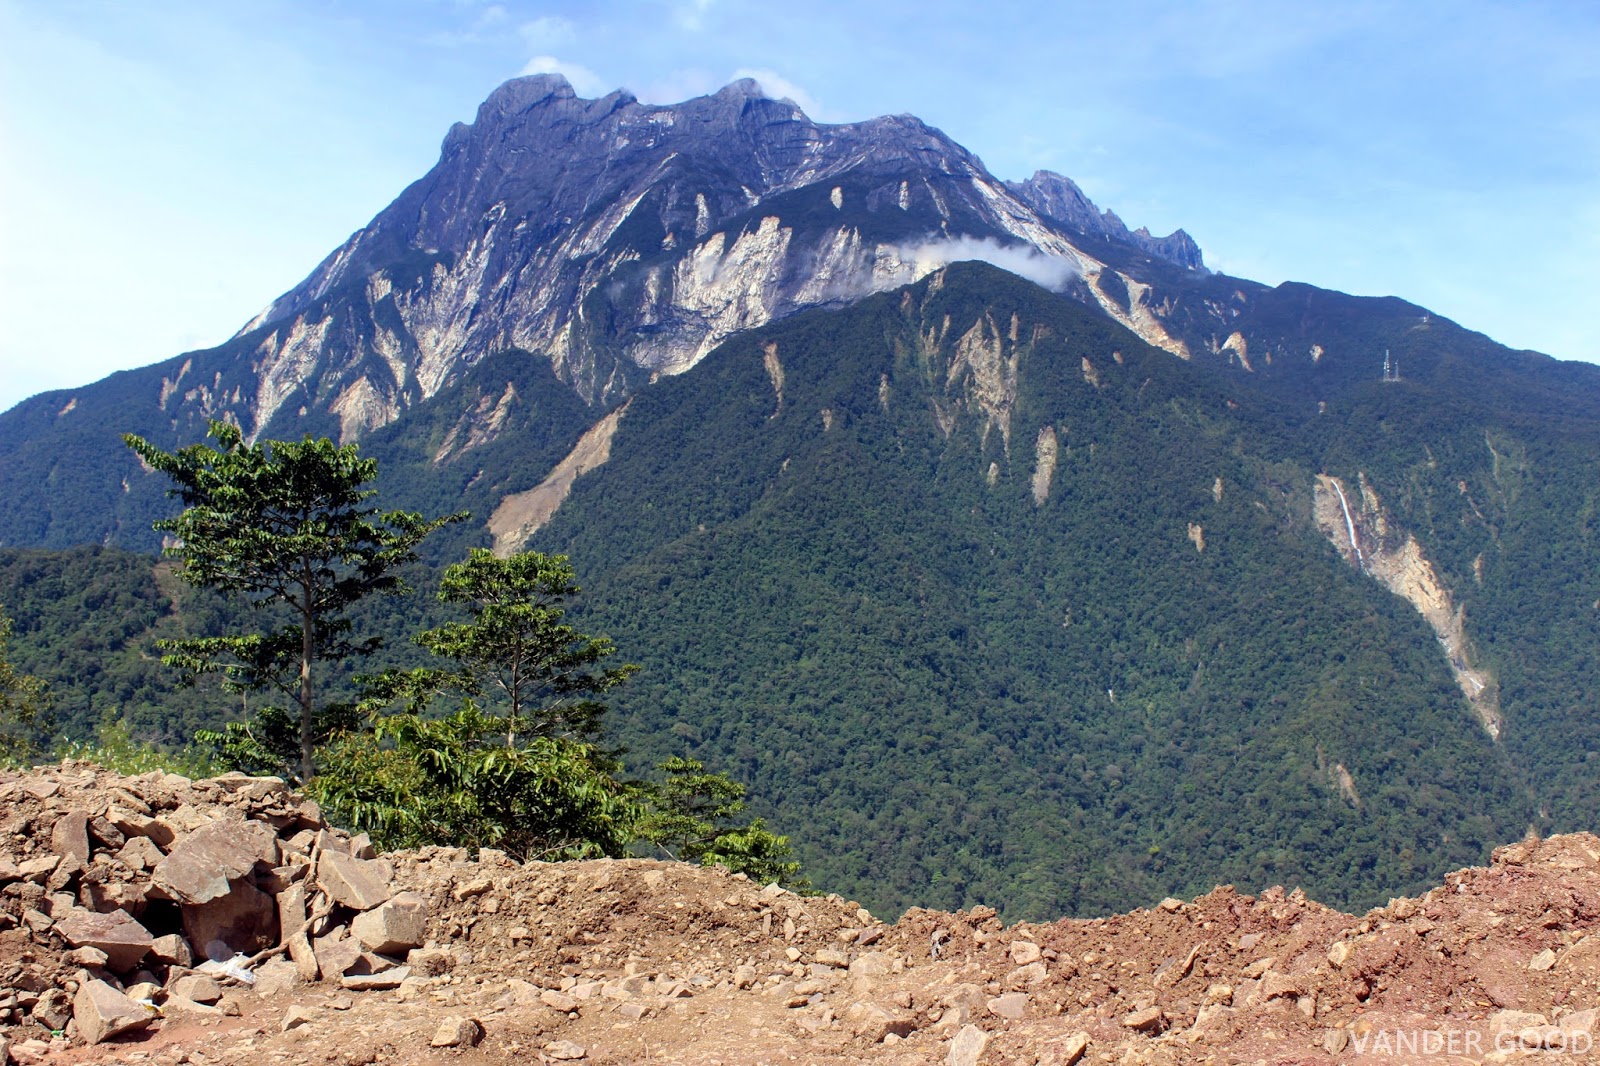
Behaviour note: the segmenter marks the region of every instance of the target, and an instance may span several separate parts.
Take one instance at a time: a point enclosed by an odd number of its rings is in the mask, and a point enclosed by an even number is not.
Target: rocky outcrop
[[[1398,528],[1364,475],[1358,475],[1358,492],[1354,498],[1342,480],[1322,473],[1315,478],[1313,508],[1316,526],[1349,562],[1410,603],[1434,630],[1458,685],[1489,737],[1498,739],[1502,726],[1496,680],[1490,670],[1474,662],[1474,654],[1466,629],[1464,608],[1458,605],[1414,535]]]
[[[1191,236],[1181,229],[1161,238],[1154,237],[1145,226],[1131,232],[1115,213],[1097,208],[1071,179],[1048,170],[1038,170],[1031,178],[1021,182],[1007,182],[1007,187],[1043,216],[1073,226],[1089,234],[1130,243],[1148,253],[1185,269],[1205,273],[1202,252]]]

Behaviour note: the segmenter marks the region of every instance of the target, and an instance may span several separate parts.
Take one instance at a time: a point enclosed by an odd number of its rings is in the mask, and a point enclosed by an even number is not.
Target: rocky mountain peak
[[[1145,226],[1131,232],[1121,218],[1111,211],[1098,208],[1074,181],[1060,174],[1040,169],[1024,182],[1007,182],[1007,187],[1041,214],[1095,236],[1105,237],[1130,243],[1150,254],[1190,270],[1206,273],[1201,250],[1191,236],[1180,229],[1165,237],[1154,237]]]
[[[916,279],[952,259],[995,257],[1029,248],[1070,277],[1098,278],[1106,237],[1198,270],[1199,252],[1185,234],[1142,238],[1094,207],[1068,179],[1044,173],[1010,187],[943,132],[908,114],[837,124],[818,123],[791,100],[774,99],[753,79],[740,79],[712,94],[669,105],[648,104],[622,89],[594,100],[579,96],[565,77],[551,73],[515,78],[490,93],[470,123],[451,127],[434,167],[228,342],[161,387],[182,400],[167,414],[175,432],[199,434],[210,417],[236,418],[248,434],[296,436],[312,426],[351,439],[391,422],[494,353],[515,349],[541,357],[587,402],[610,406],[656,375],[685,371],[727,337],[804,308],[845,303]],[[1077,292],[1149,340],[1181,353],[1141,303],[1124,300],[1125,282]]]

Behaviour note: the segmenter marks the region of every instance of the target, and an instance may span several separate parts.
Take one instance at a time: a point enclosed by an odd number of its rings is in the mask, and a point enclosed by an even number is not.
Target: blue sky
[[[1270,283],[1291,279],[1362,294],[1398,294],[1514,346],[1600,362],[1587,304],[1600,274],[1600,13],[1593,3],[1487,3],[1077,2],[816,0],[799,6],[747,0],[593,0],[577,4],[481,0],[0,0],[0,406],[223,340],[430,167],[449,123],[467,119],[497,83],[523,72],[560,69],[585,96],[624,86],[648,101],[675,102],[749,74],[827,122],[911,111],[977,152],[1000,177],[1023,178],[1041,166],[1073,176],[1098,204],[1158,233],[1188,228],[1216,269]]]

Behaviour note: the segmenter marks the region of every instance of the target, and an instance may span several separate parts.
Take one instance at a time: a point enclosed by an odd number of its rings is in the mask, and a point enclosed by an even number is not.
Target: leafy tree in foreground
[[[637,791],[615,779],[619,766],[596,747],[570,738],[537,736],[508,748],[500,735],[501,719],[483,714],[470,699],[456,713],[432,720],[412,711],[377,717],[370,732],[347,732],[324,749],[325,773],[314,781],[314,793],[332,818],[369,833],[382,848],[445,845],[500,848],[520,860],[551,860],[623,855],[643,810]]]
[[[193,584],[244,594],[258,609],[278,604],[288,609],[288,621],[266,632],[164,641],[164,661],[196,674],[220,672],[235,690],[275,688],[291,697],[298,716],[298,765],[300,781],[313,778],[319,708],[315,683],[317,663],[372,652],[379,640],[353,638],[346,611],[363,596],[406,591],[393,570],[416,557],[415,548],[430,531],[466,515],[429,520],[413,512],[381,512],[367,504],[375,490],[362,488],[376,477],[377,461],[359,457],[355,445],[338,446],[329,438],[245,443],[238,426],[212,420],[209,434],[219,445],[196,444],[168,454],[131,433],[123,439],[147,464],[176,482],[169,494],[180,498],[186,509],[177,517],[156,522],[155,528],[176,538],[167,553],[182,560],[180,575]],[[263,720],[269,731],[259,738],[237,729],[233,739],[252,739],[292,765],[292,753],[272,742],[273,725],[280,741],[291,718],[280,712]]]
[[[637,828],[640,838],[662,847],[685,861],[723,865],[735,872],[742,872],[763,883],[779,882],[792,887],[808,887],[809,882],[799,876],[800,863],[793,859],[787,837],[771,833],[760,818],[742,827],[725,824],[745,810],[745,787],[722,774],[707,772],[702,762],[684,757],[672,757],[658,767],[667,775],[666,784],[650,789],[652,804]]]
[[[34,677],[20,673],[9,662],[8,648],[12,627],[11,618],[0,613],[0,764],[19,762],[38,752],[37,738],[49,730],[50,698],[44,682]]]

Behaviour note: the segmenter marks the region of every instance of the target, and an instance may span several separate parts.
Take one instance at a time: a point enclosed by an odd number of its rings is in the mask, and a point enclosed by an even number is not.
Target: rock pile
[[[201,781],[155,773],[129,779],[70,762],[55,770],[0,778],[0,810],[6,811],[0,850],[0,1024],[33,1023],[32,1039],[56,1035],[93,1044],[149,1026],[162,1016],[238,1013],[227,991],[281,979],[284,966],[300,981],[336,981],[348,989],[395,988],[408,976],[407,957],[426,942],[426,902],[397,887],[392,863],[375,857],[370,841],[324,825],[316,804],[292,793],[282,780],[234,774]]]

